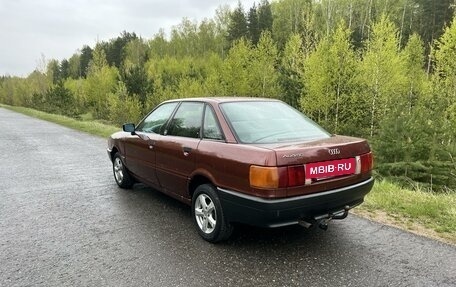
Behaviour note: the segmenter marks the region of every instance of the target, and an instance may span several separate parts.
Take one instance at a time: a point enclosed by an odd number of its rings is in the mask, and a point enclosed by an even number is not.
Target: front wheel
[[[132,187],[134,183],[134,181],[122,161],[119,153],[116,153],[113,158],[113,172],[115,180],[119,187],[127,189]]]
[[[193,195],[192,202],[192,215],[194,222],[201,237],[207,241],[215,243],[229,238],[232,234],[233,228],[226,219],[223,213],[222,207],[214,186],[210,184],[204,184],[199,186],[198,186]]]

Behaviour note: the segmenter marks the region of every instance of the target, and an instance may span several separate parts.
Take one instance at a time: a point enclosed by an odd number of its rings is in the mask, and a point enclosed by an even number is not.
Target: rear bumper
[[[112,155],[111,152],[112,154],[112,149],[108,148],[107,149],[107,154],[111,162],[113,161]]]
[[[218,192],[225,215],[230,222],[237,222],[259,226],[268,227],[276,227],[297,224],[299,219],[312,219],[319,216],[330,213],[337,213],[343,210],[345,206],[352,208],[362,203],[366,194],[371,190],[374,183],[374,179],[370,178],[367,180],[350,186],[318,193],[290,198],[276,199],[265,199],[218,188]]]

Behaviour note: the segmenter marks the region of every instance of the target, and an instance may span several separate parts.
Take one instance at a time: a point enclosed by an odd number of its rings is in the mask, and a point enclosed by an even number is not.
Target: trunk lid
[[[314,141],[304,142],[260,145],[263,147],[274,150],[276,153],[277,166],[284,166],[295,165],[344,159],[352,158],[370,152],[370,148],[366,140],[358,138],[352,137],[335,135],[329,138]]]
[[[283,180],[286,184],[286,196],[294,196],[320,192],[351,185],[369,178],[372,166],[372,155],[367,141],[359,138],[335,135],[329,138],[306,142],[261,145],[266,148],[276,151],[276,164],[285,176]]]

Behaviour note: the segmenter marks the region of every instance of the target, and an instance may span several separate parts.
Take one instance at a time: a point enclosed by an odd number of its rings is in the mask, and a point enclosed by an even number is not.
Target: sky
[[[173,25],[179,24],[184,17],[200,21],[206,18],[212,18],[215,14],[215,10],[221,5],[228,5],[233,9],[237,4],[238,0],[0,0],[0,75],[20,76],[25,77],[38,67],[42,67],[43,63],[51,59],[63,60],[69,58],[86,44],[93,48],[97,41],[107,41],[120,35],[122,31],[133,32],[146,39],[150,39],[162,28],[168,33]],[[255,0],[240,0],[245,11],[252,6]]]

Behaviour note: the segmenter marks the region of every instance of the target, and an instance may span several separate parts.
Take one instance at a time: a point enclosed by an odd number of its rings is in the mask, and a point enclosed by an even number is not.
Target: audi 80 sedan
[[[234,222],[265,227],[278,227],[296,224],[306,227],[319,226],[325,230],[330,219],[342,219],[347,216],[348,210],[362,203],[365,195],[371,190],[374,181],[372,177],[373,157],[367,141],[363,139],[331,134],[301,113],[279,100],[252,98],[190,98],[163,102],[149,113],[139,124],[123,124],[123,131],[115,133],[108,140],[108,155],[112,162],[115,181],[122,188],[130,188],[136,182],[143,183],[191,206],[193,220],[200,236],[210,242],[225,240],[231,235]]]

